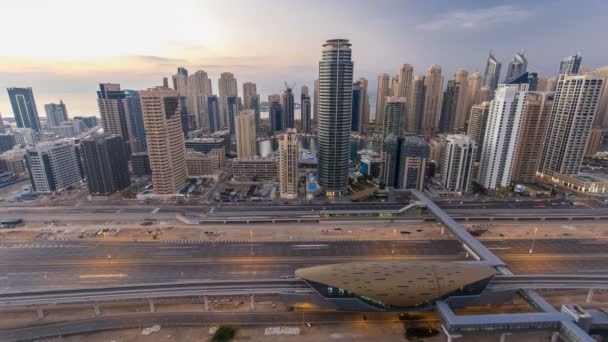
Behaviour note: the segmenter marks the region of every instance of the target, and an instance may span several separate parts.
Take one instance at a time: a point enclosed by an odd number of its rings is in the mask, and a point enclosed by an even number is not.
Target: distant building
[[[251,105],[252,103],[252,99],[257,96],[257,87],[255,83],[250,82],[246,82],[242,84],[243,94],[242,92],[244,107],[243,109],[252,109],[256,110]],[[257,120],[255,124],[258,124]]]
[[[407,107],[405,121],[405,130],[409,133],[419,134],[423,131],[425,92],[425,76],[415,76],[411,84],[408,89],[410,93],[407,96]]]
[[[32,88],[9,88],[7,89],[13,112],[16,124],[18,128],[30,128],[34,131],[38,132],[41,128],[40,121],[34,97]]]
[[[290,89],[286,84],[286,88],[281,98],[282,102],[283,116],[284,129],[295,128],[295,108],[294,95],[291,88]]]
[[[281,98],[279,94],[275,94],[268,97],[269,109],[269,113],[270,131],[272,135],[282,132],[284,128],[283,123],[283,112],[281,102]]]
[[[381,170],[380,182],[386,186],[395,188],[397,184],[398,171],[400,155],[400,137],[391,133],[384,137],[382,148],[381,157],[382,161]]]
[[[423,104],[424,111],[422,123],[422,129],[425,134],[432,132],[438,132],[440,123],[443,86],[442,68],[438,65],[431,65],[427,70],[424,81],[425,95],[424,106]]]
[[[59,126],[64,122],[68,120],[68,116],[66,106],[61,99],[59,104],[53,103],[45,104],[45,110],[48,124],[50,128]]]
[[[308,134],[312,133],[312,123],[311,112],[312,108],[311,99],[308,92],[308,87],[302,85],[301,92],[301,110],[300,108],[301,116],[301,120],[300,118],[301,123],[302,133]]]
[[[41,143],[26,149],[27,163],[29,173],[33,188],[37,193],[51,193],[63,190],[70,186],[78,184],[81,180],[81,173],[79,159],[75,143],[71,140],[67,139]]]
[[[383,138],[391,134],[398,136],[402,134],[404,130],[405,126],[406,108],[407,106],[405,97],[386,97],[385,104],[382,117],[383,117],[383,127],[382,125]]]
[[[513,78],[519,76],[527,71],[527,59],[524,55],[524,50],[517,52],[512,61],[509,63],[507,73],[504,81],[508,81]]]
[[[12,130],[17,144],[21,146],[33,146],[37,144],[39,140],[38,135],[33,129],[29,128],[17,128]]]
[[[14,134],[10,133],[0,133],[0,153],[11,150],[17,143],[16,139]]]
[[[81,140],[81,154],[83,161],[84,169],[90,194],[97,195],[108,195],[126,188],[131,184],[128,166],[128,156],[124,142],[120,136],[106,134],[104,135],[95,135]]]
[[[297,130],[290,128],[285,131],[287,132],[278,138],[279,148],[279,174],[280,196],[281,198],[290,199],[294,199],[298,197],[298,187],[299,183],[298,170],[298,160],[299,156],[298,151],[298,141]]]
[[[481,102],[483,103],[472,106],[471,111],[467,133],[470,138],[477,143],[477,153],[475,161],[479,161],[481,157],[481,152],[483,148],[483,139],[485,135],[486,128],[490,106],[490,102]]]
[[[424,185],[425,173],[428,159],[430,154],[430,150],[429,146],[423,138],[416,136],[406,136],[401,139],[399,155],[399,160],[397,170],[397,189],[415,189],[420,191],[424,191]]]
[[[497,88],[499,80],[501,68],[501,64],[495,57],[490,50],[482,82],[482,87],[488,87],[492,92]]]
[[[585,157],[588,158],[592,158],[598,151],[599,147],[602,143],[605,131],[604,130],[600,128],[596,128],[591,130],[586,148],[585,153]]]
[[[564,74],[569,75],[574,75],[578,74],[581,66],[582,61],[582,57],[579,52],[578,54],[564,58],[560,63],[560,67],[559,70],[558,75]]]
[[[220,125],[220,114],[219,103],[218,99],[216,95],[211,95],[207,97],[208,105],[208,111],[209,133],[213,133],[222,129]]]
[[[140,152],[131,154],[131,166],[133,175],[138,176],[151,175],[150,164],[148,154],[147,152]]]
[[[362,94],[359,81],[353,82],[352,95],[352,102],[351,109],[352,107],[351,120],[351,132],[362,132],[362,113],[363,109],[362,104]]]
[[[439,131],[443,133],[449,133],[454,132],[456,127],[455,124],[457,106],[461,95],[461,84],[453,80],[448,80],[447,87],[444,93],[441,108],[441,117],[439,125]]]
[[[185,141],[185,146],[187,150],[191,150],[202,153],[208,155],[212,155],[217,156],[217,163],[215,166],[216,169],[221,169],[225,165],[226,159],[226,139],[219,137],[205,137],[203,138],[195,138],[189,139]]]
[[[537,72],[531,72],[527,71],[506,81],[503,83],[505,84],[515,85],[520,84],[528,84],[528,91],[538,91],[538,83],[539,81]]]
[[[218,81],[218,87],[220,115],[220,127],[224,128],[228,127],[229,123],[228,118],[228,97],[238,97],[237,81],[232,73],[228,72],[222,72]]]
[[[378,76],[378,84],[377,88],[375,118],[376,126],[381,125],[384,121],[383,115],[386,101],[386,97],[391,96],[390,89],[390,77],[387,73],[383,73]]]
[[[313,130],[315,130],[319,128],[315,125],[318,124],[319,114],[319,79],[314,80],[313,89],[313,94],[314,98],[313,105]]]
[[[130,130],[131,150],[135,152],[142,152],[147,151],[146,134],[140,100],[139,93],[133,90],[124,90],[125,98],[125,105],[127,110]]]
[[[228,124],[229,130],[231,135],[235,136],[235,125],[236,117],[239,113],[238,98],[235,96],[229,96],[227,99],[227,106]]]
[[[469,112],[467,95],[468,93],[468,69],[461,68],[456,70],[454,74],[454,79],[459,85],[459,95],[457,99],[456,108],[453,122],[454,130],[459,132],[463,132],[466,125],[467,120]]]
[[[24,174],[26,170],[25,161],[25,156],[26,154],[24,149],[13,149],[0,154],[0,170],[14,174]]]
[[[447,135],[444,139],[444,145],[442,150],[441,167],[441,182],[443,187],[448,191],[456,192],[464,194],[468,192],[472,179],[472,166],[476,153],[476,144],[468,136],[460,134]]]
[[[414,79],[413,71],[414,72],[412,64],[403,64],[400,69],[399,76],[398,89],[395,96],[403,97],[407,97],[410,95],[411,89]]]
[[[368,91],[368,81],[366,78],[360,77],[357,81],[359,85],[360,97],[360,117],[361,123],[360,125],[361,129],[360,133],[367,133],[371,117],[370,116],[370,103]]]
[[[379,158],[374,158],[366,157],[361,159],[360,164],[361,170],[361,174],[365,176],[368,175],[373,178],[379,178],[381,174],[381,170],[382,160]]]
[[[237,153],[238,159],[250,159],[256,156],[256,149],[257,145],[256,141],[255,118],[255,114],[253,110],[244,110],[236,118],[235,132],[236,136]]]

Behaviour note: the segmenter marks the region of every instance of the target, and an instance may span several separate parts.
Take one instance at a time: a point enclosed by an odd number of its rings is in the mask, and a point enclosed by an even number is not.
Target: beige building
[[[220,128],[224,128],[228,127],[229,123],[228,118],[228,109],[227,98],[231,96],[238,96],[237,80],[235,79],[233,74],[229,72],[223,72],[218,80],[218,86],[220,118]]]
[[[438,131],[440,120],[441,109],[443,89],[443,81],[442,70],[439,65],[431,65],[427,70],[425,77],[425,95],[423,121],[422,129],[425,134]]]
[[[418,134],[422,131],[423,109],[425,99],[424,94],[424,90],[425,76],[415,76],[408,89],[409,92],[406,98],[406,106],[405,131],[409,133],[414,133]]]
[[[481,103],[480,99],[481,85],[482,81],[482,77],[480,72],[475,72],[468,78],[467,83],[467,101],[466,112],[467,118],[466,120],[467,124],[469,119],[468,116],[470,113],[472,106]]]
[[[413,66],[409,64],[404,64],[400,69],[399,73],[399,77],[398,90],[396,94],[393,94],[393,96],[406,97],[410,94],[410,88],[412,84],[414,76],[413,75]]]
[[[400,83],[399,78],[399,74],[396,74],[396,75],[392,77],[391,82],[390,92],[390,96],[399,96],[397,95],[399,92],[399,85]]]
[[[488,87],[481,87],[480,90],[479,99],[479,103],[486,102],[487,100],[487,102],[491,101],[493,93],[493,91]]]
[[[370,116],[370,103],[368,91],[368,79],[361,77],[358,79],[361,95],[361,106],[362,110],[361,117],[361,125],[363,133],[367,132],[369,128]]]
[[[537,91],[548,91],[547,88],[548,80],[547,78],[543,76],[539,76],[538,78]]]
[[[608,66],[605,66],[594,71],[593,74],[604,79],[604,83],[605,85],[602,93],[598,110],[596,117],[594,121],[594,128],[608,129],[608,85],[606,85],[608,82]]]
[[[235,177],[244,177],[248,178],[255,177],[266,180],[274,180],[278,179],[278,161],[273,158],[254,158],[245,160],[237,159],[227,160],[227,171]]]
[[[604,133],[604,129],[598,128],[596,128],[591,130],[587,144],[585,153],[585,157],[588,158],[592,158],[598,151],[599,147],[602,142]]]
[[[468,72],[465,68],[460,68],[455,71],[454,76],[455,81],[460,84],[460,88],[459,93],[454,120],[454,131],[464,131],[468,115],[468,76]]]
[[[158,194],[173,194],[183,185],[187,177],[184,138],[182,130],[179,99],[178,101],[178,91],[162,87],[139,91],[141,102],[149,158],[154,192]]]
[[[98,107],[104,132],[120,136],[130,147],[132,151],[136,151],[135,139],[131,139],[133,128],[131,122],[128,107],[121,89],[120,84],[108,83],[102,83],[97,95]]]
[[[375,118],[376,127],[380,126],[381,127],[384,121],[383,115],[384,109],[386,102],[386,97],[390,96],[390,76],[385,73],[379,74],[378,81]]]
[[[257,88],[255,83],[249,82],[247,82],[242,84],[243,92],[243,108],[246,109],[254,109],[252,108],[251,107],[251,99],[257,96]]]
[[[281,198],[290,199],[295,199],[298,195],[298,184],[299,180],[298,173],[298,140],[297,131],[294,129],[287,129],[286,133],[281,135],[278,139],[279,147],[279,173],[280,195]]]
[[[197,152],[192,150],[188,150],[185,155],[186,161],[187,171],[188,177],[194,178],[199,177],[211,175],[220,170],[218,166],[220,162],[218,154],[205,154],[201,152]]]
[[[481,153],[483,146],[483,140],[485,132],[486,122],[489,112],[490,106],[490,102],[485,101],[480,104],[473,105],[471,109],[467,134],[473,141],[477,143],[477,155],[475,161],[479,161]]]
[[[237,148],[237,155],[239,159],[250,159],[256,156],[256,137],[255,114],[254,110],[249,109],[244,111],[243,111],[236,117],[235,124],[235,137]]]
[[[555,91],[556,89],[557,82],[557,78],[556,77],[552,77],[547,80],[546,91]]]

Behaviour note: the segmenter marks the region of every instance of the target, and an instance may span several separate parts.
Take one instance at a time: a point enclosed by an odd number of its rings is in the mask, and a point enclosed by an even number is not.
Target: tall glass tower
[[[322,54],[322,59],[319,64],[319,110],[318,159],[318,183],[329,197],[346,194],[348,183],[349,146],[350,138],[353,71],[353,62],[351,58],[351,45],[347,39],[333,39],[328,41],[323,45]]]

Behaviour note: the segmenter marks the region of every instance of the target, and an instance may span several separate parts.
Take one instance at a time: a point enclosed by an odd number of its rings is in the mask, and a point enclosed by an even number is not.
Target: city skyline
[[[288,4],[270,1],[255,7],[244,2],[234,1],[219,4],[184,1],[178,4],[185,18],[175,27],[160,25],[151,26],[153,22],[166,22],[164,8],[152,8],[145,18],[133,18],[129,13],[137,10],[138,4],[120,4],[124,10],[111,12],[116,22],[131,23],[128,29],[123,25],[101,25],[105,11],[114,7],[111,3],[94,16],[85,5],[70,1],[41,4],[34,9],[23,7],[31,14],[34,21],[44,22],[49,12],[60,18],[43,31],[25,28],[19,35],[7,35],[0,59],[0,87],[32,87],[40,110],[44,104],[63,100],[70,110],[70,115],[98,114],[94,94],[99,82],[118,82],[126,89],[142,89],[161,84],[163,78],[174,74],[177,66],[184,66],[193,72],[200,69],[208,73],[214,84],[222,72],[232,72],[241,83],[255,82],[262,98],[282,90],[284,81],[312,87],[317,70],[318,42],[330,38],[347,38],[356,46],[367,46],[353,52],[353,60],[357,61],[354,76],[370,79],[370,94],[375,93],[377,75],[382,72],[395,73],[403,63],[414,65],[414,75],[421,75],[432,64],[442,65],[443,75],[451,75],[459,68],[483,72],[488,49],[492,50],[497,59],[506,65],[517,50],[525,49],[530,69],[548,77],[556,75],[561,59],[582,51],[584,65],[596,68],[603,65],[604,47],[598,43],[602,30],[600,16],[607,5],[598,1],[589,0],[572,7],[564,1],[530,4],[521,1],[484,3],[476,1],[452,3],[445,1],[421,4],[386,1],[376,4],[356,1],[346,9],[336,3],[325,4],[327,11],[318,11],[314,4]],[[0,28],[7,32],[17,24],[8,11],[0,15]],[[5,93],[0,98],[0,111],[5,118],[13,115]],[[575,20],[584,17],[575,28],[559,25],[560,17]],[[142,28],[149,32],[146,38],[130,36],[131,30]],[[275,39],[284,42],[278,48],[262,43]],[[339,20],[327,20],[338,10],[343,12]],[[265,23],[262,16],[271,16],[278,18],[271,24]],[[248,31],[247,39],[241,38],[245,25]],[[573,39],[584,34],[590,39]],[[16,10],[28,4],[14,4]],[[231,10],[231,17],[220,15]],[[220,17],[229,20],[222,25]],[[386,52],[379,59],[378,51]],[[280,25],[286,30],[276,30]]]

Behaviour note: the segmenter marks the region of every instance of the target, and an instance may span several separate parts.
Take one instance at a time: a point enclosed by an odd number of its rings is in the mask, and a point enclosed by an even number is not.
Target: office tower
[[[605,131],[600,128],[595,128],[590,131],[589,137],[585,151],[585,158],[593,158],[598,151],[603,139]]]
[[[323,44],[322,59],[319,63],[319,123],[318,146],[318,182],[329,197],[346,193],[348,185],[348,177],[349,153],[352,94],[353,70],[353,62],[351,58],[351,45],[348,40],[340,39],[332,39]]]
[[[209,125],[207,112],[208,96],[212,94],[208,86],[209,82],[208,74],[205,71],[199,70],[187,77],[186,102],[186,106],[188,113],[191,130],[194,129],[208,130]]]
[[[208,104],[207,105],[208,111],[209,133],[213,133],[222,129],[220,126],[220,116],[219,103],[218,99],[216,95],[211,95],[207,97]]]
[[[319,79],[314,80],[313,94],[314,98],[313,109],[313,129],[316,130],[318,129],[319,111]]]
[[[424,108],[425,96],[425,76],[415,76],[408,90],[410,92],[407,96],[407,106],[405,124],[405,130],[410,133],[414,133],[418,134],[422,132]]]
[[[513,183],[529,183],[534,181],[539,165],[548,124],[553,105],[554,97],[554,93],[544,92],[529,92],[526,96],[525,104],[519,138],[516,150],[512,179]]]
[[[448,80],[447,87],[443,95],[441,109],[441,117],[439,125],[439,131],[444,133],[451,132],[455,132],[455,120],[457,107],[459,100],[461,92],[461,84],[453,80]]]
[[[144,152],[147,150],[146,135],[143,116],[140,99],[138,91],[132,90],[124,90],[125,97],[124,100],[125,106],[130,128],[130,132],[131,152]]]
[[[124,143],[121,137],[117,135],[103,134],[105,135],[93,135],[82,140],[80,146],[87,183],[90,194],[97,195],[108,195],[112,193],[127,188],[131,183],[128,165],[128,161],[129,157]]]
[[[396,188],[401,189],[415,189],[420,191],[424,191],[424,184],[426,164],[430,154],[430,148],[428,144],[423,138],[416,136],[404,136],[401,140],[399,156],[397,183]]]
[[[285,84],[286,88],[282,96],[282,106],[284,119],[283,121],[285,129],[290,128],[295,128],[295,105],[294,96],[291,87]]]
[[[360,93],[361,113],[361,133],[367,133],[370,120],[370,103],[368,91],[368,79],[361,77],[358,80]]]
[[[520,131],[526,96],[528,89],[528,84],[514,85],[500,84],[496,90],[494,99],[491,101],[484,138],[483,147],[480,161],[479,182],[485,189],[492,190],[510,185],[517,145],[520,138]]]
[[[517,52],[512,61],[509,63],[506,78],[505,76],[505,81],[509,81],[509,80],[522,74],[527,71],[527,60],[524,54],[524,50]]]
[[[33,93],[32,88],[9,88],[7,89],[13,112],[17,128],[30,128],[37,132],[40,131],[41,126]]]
[[[244,109],[255,109],[251,107],[251,99],[256,96],[257,96],[257,87],[255,83],[250,82],[246,82],[242,84],[243,91],[243,95]]]
[[[425,134],[432,132],[437,132],[439,128],[441,116],[441,112],[443,89],[443,78],[441,68],[439,65],[431,65],[427,70],[425,77],[424,88],[425,86],[425,94],[423,120],[422,128]]]
[[[491,101],[493,93],[493,91],[488,87],[482,87],[480,88],[479,97],[479,103],[486,102],[487,100],[487,102]]]
[[[34,191],[41,193],[51,193],[65,189],[70,186],[77,184],[81,181],[81,172],[77,148],[73,139],[65,139],[40,143],[35,146],[26,149],[27,165],[30,177]]]
[[[383,114],[384,121],[382,126],[383,138],[391,134],[398,136],[402,135],[405,127],[404,122],[406,115],[406,97],[387,97],[384,109]]]
[[[608,129],[608,71],[608,67],[604,66],[593,71],[593,74],[599,77],[604,79],[604,84],[603,91],[601,95],[597,113],[593,124],[593,128],[597,128]]]
[[[410,88],[412,84],[414,76],[413,75],[413,66],[409,64],[404,64],[400,69],[399,75],[398,92],[393,96],[407,97],[410,92]]]
[[[119,84],[105,83],[101,83],[100,89],[97,93],[98,106],[104,132],[107,133],[121,136],[123,140],[130,148],[130,152],[135,151],[134,141],[131,141],[132,132],[131,121],[129,118],[128,108],[125,99],[126,96],[124,91],[122,91]]]
[[[466,114],[467,118],[466,122],[468,122],[468,116],[473,105],[481,103],[480,99],[481,85],[481,75],[479,72],[475,72],[468,78],[467,83],[467,99]]]
[[[354,81],[352,89],[351,122],[351,132],[362,132],[362,110],[361,91],[360,84],[358,81]]]
[[[278,140],[279,146],[279,175],[280,197],[287,199],[295,199],[298,195],[298,185],[299,181],[298,172],[298,140],[297,131],[292,128],[288,128],[285,133],[280,136]]]
[[[62,123],[68,120],[67,108],[66,107],[61,99],[59,104],[53,103],[45,104],[45,110],[48,124],[49,128],[61,126],[61,122]]]
[[[396,187],[399,167],[400,147],[401,137],[391,133],[383,136],[383,141],[381,155],[382,162],[381,167],[380,182],[387,187]]]
[[[459,94],[457,101],[456,110],[454,118],[454,130],[456,131],[463,132],[466,124],[468,114],[468,107],[467,109],[468,101],[467,96],[468,92],[467,87],[468,76],[468,72],[465,68],[457,69],[454,75],[454,80],[460,85]]]
[[[187,177],[185,159],[184,137],[182,132],[179,96],[177,91],[160,87],[139,91],[143,114],[150,165],[152,175],[153,191],[158,194],[174,194],[184,183]]]
[[[399,90],[399,74],[395,75],[391,78],[390,95],[388,96],[398,96]]]
[[[149,157],[147,152],[138,152],[132,154],[130,158],[131,162],[132,174],[136,176],[151,175],[151,171],[150,166]]]
[[[228,111],[227,98],[230,96],[238,97],[237,90],[237,81],[232,73],[228,72],[223,72],[218,80],[218,88],[220,111],[220,127],[223,129],[229,125],[228,118]]]
[[[458,192],[462,194],[467,193],[472,179],[471,170],[475,156],[477,147],[475,142],[470,139],[467,135],[459,134],[452,134],[445,136],[442,151],[441,164],[441,182],[443,187],[448,191]]]
[[[192,138],[185,141],[185,147],[187,150],[191,150],[208,155],[212,155],[217,157],[217,165],[215,165],[215,169],[221,169],[225,165],[226,159],[226,139],[222,137],[204,137],[202,138]]]
[[[546,92],[547,91],[553,91],[553,93],[556,89],[557,82],[557,78],[556,77],[552,77],[547,80]]]
[[[375,119],[376,127],[379,127],[384,121],[383,117],[383,113],[386,101],[386,97],[390,96],[390,76],[385,73],[381,73],[378,78],[378,83],[376,97],[376,104]]]
[[[312,131],[311,106],[311,101],[307,85],[306,87],[304,84],[301,88],[301,100],[300,102],[301,106],[300,110],[301,116],[300,120],[302,132],[309,135]]]
[[[501,63],[496,59],[491,50],[490,50],[488,58],[486,65],[482,82],[482,87],[487,87],[493,92],[497,88],[499,80],[501,68]]]
[[[255,112],[250,109],[241,112],[236,118],[235,126],[236,132],[237,155],[239,159],[253,159],[256,155],[256,142],[255,119]]]
[[[547,78],[543,76],[539,76],[538,79],[537,91],[549,91],[547,88],[547,84],[548,80]]]
[[[483,139],[485,135],[486,128],[490,105],[490,102],[485,101],[480,104],[473,105],[471,109],[467,134],[470,138],[477,143],[477,153],[474,161],[479,161],[481,157],[481,153],[483,149]]]
[[[539,170],[542,174],[550,176],[556,174],[573,175],[579,172],[589,135],[599,104],[599,100],[605,80],[592,74],[580,75],[564,75],[559,76],[555,97],[540,164]]]
[[[269,115],[270,129],[272,136],[284,130],[283,121],[283,113],[281,102],[281,96],[278,94],[273,94],[268,97],[269,111]]]
[[[226,100],[226,104],[228,119],[228,124],[229,130],[231,135],[234,136],[235,132],[235,123],[236,117],[239,113],[239,109],[238,98],[235,96],[229,96]]]
[[[560,62],[560,66],[559,70],[558,75],[565,74],[570,75],[574,75],[578,74],[581,66],[582,60],[582,56],[579,52],[575,55],[569,56],[565,58]]]

